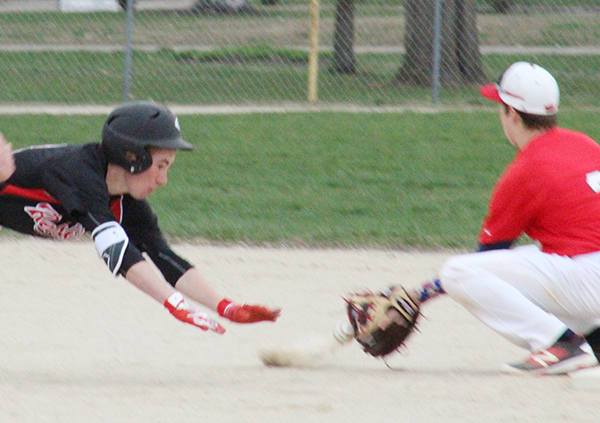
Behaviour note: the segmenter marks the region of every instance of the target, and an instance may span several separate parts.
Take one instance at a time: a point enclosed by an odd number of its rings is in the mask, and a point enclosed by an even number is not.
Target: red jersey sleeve
[[[478,240],[480,244],[493,244],[506,241],[514,241],[523,233],[537,212],[538,206],[536,199],[541,198],[540,193],[535,193],[533,189],[539,189],[534,182],[536,176],[530,163],[526,164],[517,157],[507,168],[498,181],[492,193],[487,214],[484,220]]]

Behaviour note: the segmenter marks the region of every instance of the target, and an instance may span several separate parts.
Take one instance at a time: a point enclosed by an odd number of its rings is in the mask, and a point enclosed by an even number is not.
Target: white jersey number
[[[595,171],[588,173],[586,176],[586,181],[589,187],[596,193],[600,193],[600,171]]]

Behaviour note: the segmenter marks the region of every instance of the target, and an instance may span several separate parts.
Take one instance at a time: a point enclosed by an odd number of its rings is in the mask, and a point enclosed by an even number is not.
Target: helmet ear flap
[[[124,168],[131,174],[138,174],[148,169],[152,164],[152,158],[151,154],[146,147],[122,140],[115,136],[109,128],[105,128],[103,135],[103,140],[102,147],[109,162]]]
[[[149,151],[143,148],[141,154],[130,151],[125,152],[125,166],[130,174],[137,174],[142,172],[148,169],[152,164],[152,157]]]

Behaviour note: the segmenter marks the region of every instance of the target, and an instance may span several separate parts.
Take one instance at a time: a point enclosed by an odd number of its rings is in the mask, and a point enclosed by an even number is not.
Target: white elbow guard
[[[96,249],[99,255],[106,263],[113,275],[116,275],[120,268],[122,263],[123,257],[129,241],[127,234],[120,224],[114,221],[101,224],[92,233],[92,237],[94,241]]]

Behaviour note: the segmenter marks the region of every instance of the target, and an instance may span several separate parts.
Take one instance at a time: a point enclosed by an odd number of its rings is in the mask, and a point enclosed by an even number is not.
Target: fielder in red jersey
[[[60,240],[73,239],[88,233],[92,236],[97,252],[114,275],[121,275],[135,286],[165,306],[175,318],[205,330],[224,333],[224,327],[203,312],[192,310],[184,295],[233,322],[248,323],[277,320],[280,309],[243,303],[236,303],[224,298],[214,290],[194,267],[171,248],[160,231],[157,217],[146,200],[155,190],[167,184],[168,171],[173,164],[178,150],[191,150],[194,146],[181,138],[179,122],[176,116],[164,106],[147,102],[131,102],[118,107],[108,115],[102,131],[102,143],[91,143],[79,145],[40,145],[11,152],[11,145],[0,136],[0,225],[25,234]],[[162,273],[160,277],[145,257],[144,252]]]
[[[523,361],[504,365],[502,370],[527,374],[600,374],[600,228],[600,145],[584,134],[558,127],[556,115],[559,103],[559,86],[551,73],[532,63],[516,62],[507,69],[498,83],[485,85],[480,90],[483,96],[499,103],[499,117],[505,136],[518,152],[495,186],[479,237],[479,252],[454,256],[447,260],[440,270],[438,278],[415,288],[415,296],[422,302],[446,293],[484,323],[511,342],[528,350],[530,354]],[[536,244],[512,247],[524,235],[529,236]]]
[[[598,193],[600,186],[600,146],[586,135],[565,129],[554,127],[531,140],[524,149],[519,151],[515,159],[507,168],[493,191],[488,213],[478,240],[483,245],[496,244],[503,241],[512,241],[524,234],[539,242],[543,252],[572,256],[600,251],[600,218],[600,197]]]

